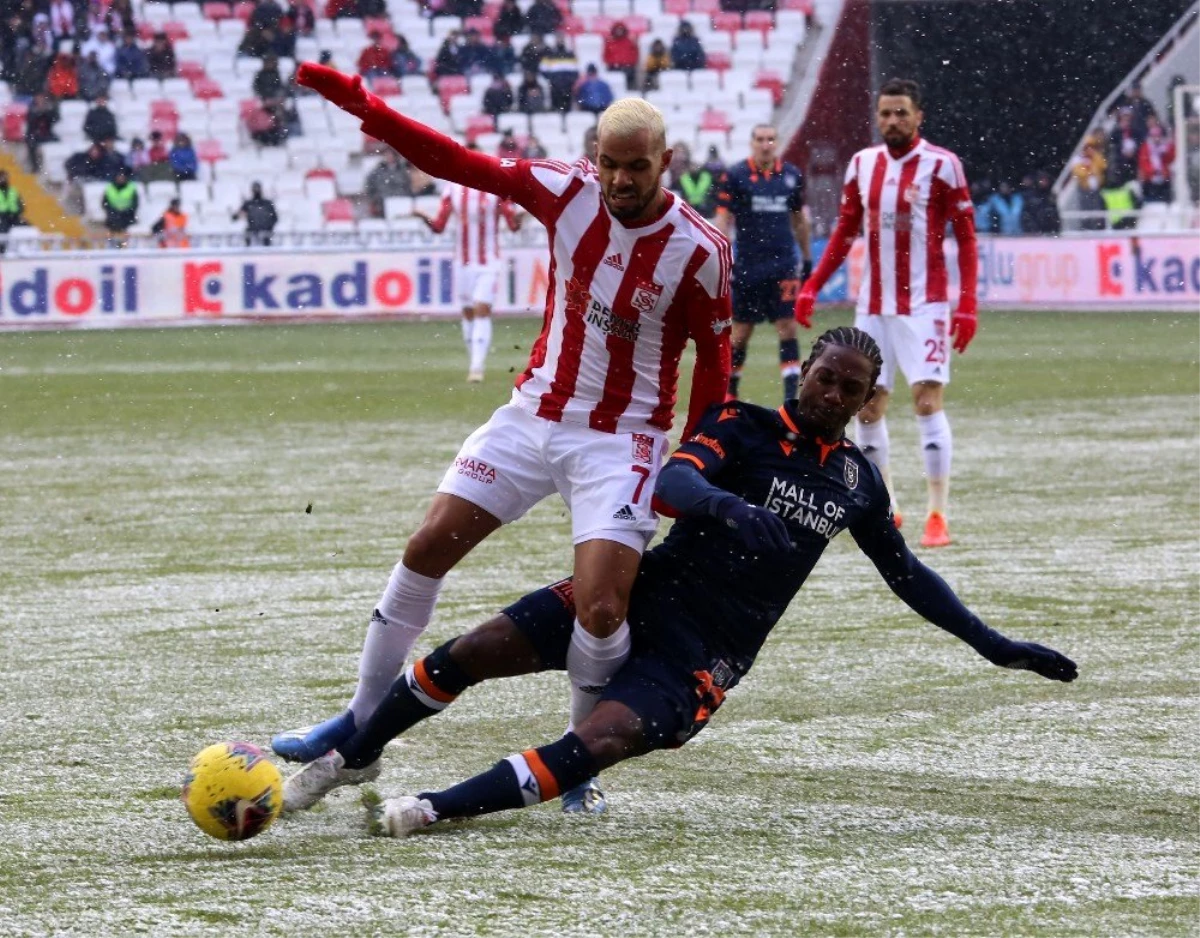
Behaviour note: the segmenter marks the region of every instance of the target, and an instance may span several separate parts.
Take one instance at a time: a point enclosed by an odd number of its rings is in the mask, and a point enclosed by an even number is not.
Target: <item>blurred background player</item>
[[[874,340],[858,329],[844,326],[821,335],[804,365],[799,396],[776,410],[740,403],[710,409],[694,434],[671,458],[659,478],[655,498],[677,520],[666,539],[645,555],[630,610],[638,650],[614,677],[593,713],[558,742],[509,756],[489,770],[450,789],[390,801],[382,805],[380,833],[401,837],[434,821],[524,807],[554,798],[556,793],[617,762],[658,749],[680,747],[704,728],[727,694],[749,672],[766,639],[834,537],[846,528],[898,597],[924,618],[965,642],[996,666],[1030,670],[1048,679],[1069,682],[1077,678],[1076,664],[1050,647],[1007,639],[969,611],[939,576],[912,555],[892,522],[889,495],[876,470],[844,433],[847,423],[873,393],[882,358]],[[448,642],[409,668],[360,732],[289,779],[284,788],[284,810],[308,809],[334,788],[376,778],[385,744],[418,722],[440,712],[470,686],[486,679],[562,667],[573,619],[571,582],[564,581],[525,597],[471,633]]]
[[[773,126],[762,124],[751,130],[751,157],[728,167],[718,184],[716,224],[728,238],[736,231],[733,285],[732,370],[728,393],[731,398],[738,398],[740,378],[756,323],[772,322],[779,336],[779,354],[785,402],[795,397],[799,375],[800,363],[793,309],[800,281],[811,273],[810,227],[804,209],[805,182],[799,168],[776,158],[777,131]]]
[[[510,230],[515,231],[521,226],[521,215],[512,203],[487,192],[452,183],[444,187],[438,215],[432,218],[420,212],[415,212],[433,231],[441,234],[454,219],[454,276],[462,311],[462,332],[469,362],[467,381],[471,383],[483,382],[486,357],[492,341],[492,309],[498,293],[501,271],[498,231],[500,219],[504,219]]]
[[[362,130],[395,148],[418,168],[454,183],[467,184],[519,204],[550,231],[551,277],[542,329],[509,402],[469,437],[445,475],[420,528],[409,538],[371,620],[360,661],[358,686],[347,710],[315,726],[280,734],[271,743],[276,753],[289,760],[311,762],[351,736],[386,696],[416,640],[429,624],[445,575],[488,536],[557,491],[571,511],[577,613],[567,657],[572,726],[585,718],[631,649],[626,610],[640,559],[658,524],[651,500],[674,415],[679,364],[689,336],[696,350],[687,427],[693,427],[708,406],[723,399],[728,380],[729,251],[720,233],[661,185],[671,158],[662,113],[640,98],[621,99],[604,112],[599,122],[596,162],[503,159],[470,150],[425,125],[390,109],[355,78],[312,63],[301,64],[298,79],[362,121]],[[563,810],[602,811],[604,798],[592,779],[563,795]]]
[[[10,229],[23,224],[24,219],[24,203],[20,194],[10,183],[8,173],[0,169],[0,254],[4,254],[7,250]]]
[[[949,342],[962,354],[977,331],[977,250],[973,207],[960,161],[952,152],[923,141],[919,133],[923,117],[920,89],[914,81],[893,78],[882,86],[877,97],[876,125],[885,143],[856,152],[846,171],[839,218],[824,255],[796,301],[795,319],[808,328],[817,292],[846,258],[866,219],[866,253],[854,324],[874,337],[885,356],[877,393],[859,415],[855,440],[878,467],[891,493],[898,527],[900,516],[889,467],[889,436],[885,416],[897,368],[911,385],[928,490],[927,517],[921,544],[929,548],[951,543],[946,518],[952,454],[952,431],[943,409],[944,389],[950,378]],[[948,221],[957,241],[961,291],[957,310],[950,315],[943,241]]]

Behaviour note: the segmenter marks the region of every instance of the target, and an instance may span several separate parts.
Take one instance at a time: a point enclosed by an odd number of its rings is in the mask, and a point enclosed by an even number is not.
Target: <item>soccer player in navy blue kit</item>
[[[655,493],[662,510],[679,518],[663,542],[645,554],[629,607],[634,651],[604,690],[593,713],[556,742],[509,756],[485,772],[446,790],[391,799],[375,805],[372,822],[378,833],[400,837],[443,819],[473,816],[545,802],[618,762],[656,750],[681,746],[705,726],[728,692],[748,672],[764,642],[834,536],[847,529],[899,597],[926,619],[964,641],[993,664],[1069,683],[1078,675],[1074,662],[1051,648],[1005,638],[968,611],[943,580],[912,555],[892,520],[889,494],[876,468],[843,433],[848,422],[872,395],[883,358],[873,339],[851,326],[822,334],[801,369],[799,397],[775,411],[737,401],[712,408],[661,472]],[[443,710],[467,688],[487,679],[564,667],[574,616],[570,579],[525,596],[495,618],[416,661],[394,684],[387,698],[354,736],[286,781],[284,810],[309,808],[335,787],[377,778],[384,745],[416,723]]]
[[[805,183],[799,168],[776,158],[777,131],[772,125],[756,125],[751,133],[751,158],[731,165],[718,183],[716,225],[731,239],[736,228],[732,287],[733,325],[731,337],[732,367],[728,396],[738,398],[741,373],[755,325],[769,321],[777,330],[784,402],[794,399],[801,365],[792,310],[800,285],[812,271],[809,221],[804,211]]]

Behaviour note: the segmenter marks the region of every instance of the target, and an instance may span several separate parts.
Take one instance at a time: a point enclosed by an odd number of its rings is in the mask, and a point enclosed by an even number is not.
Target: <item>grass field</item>
[[[209,742],[241,737],[265,746],[272,732],[334,713],[349,698],[367,615],[457,444],[505,398],[510,370],[522,367],[536,322],[501,321],[486,385],[463,386],[464,356],[455,323],[328,325],[0,335],[0,935],[690,935],[1195,936],[1200,920],[1200,630],[1197,625],[1200,554],[1200,328],[1194,316],[989,313],[948,394],[956,441],[951,548],[924,554],[978,613],[1011,636],[1041,640],[1077,658],[1082,677],[1069,687],[994,668],[896,601],[847,537],[836,543],[766,647],[757,668],[693,745],[619,766],[606,775],[611,812],[598,819],[563,818],[555,804],[450,826],[399,843],[368,838],[352,791],[243,845],[210,841],[190,823],[177,797],[189,756]],[[387,794],[445,785],[561,732],[568,702],[564,677],[544,674],[478,689],[389,749],[380,788]],[[450,577],[436,620],[419,647],[426,650],[569,567],[568,527],[561,504],[549,502],[485,545]],[[898,407],[891,425],[900,499],[916,522],[923,493],[913,421]],[[764,334],[751,355],[748,397],[774,403],[773,351]]]

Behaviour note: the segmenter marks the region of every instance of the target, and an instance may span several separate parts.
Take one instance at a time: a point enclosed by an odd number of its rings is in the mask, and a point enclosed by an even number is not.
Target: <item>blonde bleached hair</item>
[[[666,131],[664,115],[658,108],[641,98],[632,97],[620,99],[614,102],[601,114],[597,127],[598,138],[607,134],[622,137],[631,137],[643,130],[649,130],[651,145],[657,148],[660,152],[666,149]]]

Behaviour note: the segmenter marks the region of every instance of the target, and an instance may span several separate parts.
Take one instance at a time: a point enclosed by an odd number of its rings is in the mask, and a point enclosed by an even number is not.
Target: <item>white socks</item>
[[[470,319],[462,318],[461,323],[463,340],[469,355],[472,349],[472,341],[475,321]]]
[[[917,418],[922,453],[929,494],[928,511],[946,514],[952,454],[952,433],[944,411],[939,411],[930,415]]]
[[[398,676],[411,649],[430,621],[443,580],[423,576],[408,569],[401,560],[394,568],[368,629],[359,664],[359,682],[349,708],[353,712],[357,726],[361,726],[383,699]]]
[[[571,728],[578,727],[594,708],[601,692],[612,676],[628,658],[630,651],[630,630],[627,622],[623,622],[614,634],[606,638],[599,638],[592,635],[576,620],[566,660],[567,671],[571,686]]]
[[[491,316],[477,317],[473,322],[474,329],[468,342],[469,362],[469,370],[473,372],[482,372],[491,343],[493,330]]]
[[[898,512],[898,504],[892,482],[890,468],[890,438],[885,418],[871,424],[866,424],[856,418],[856,427],[855,440],[869,460],[878,468],[889,493],[893,512]]]

